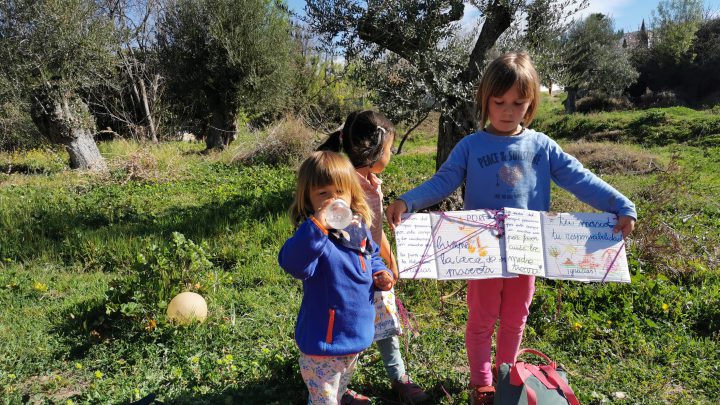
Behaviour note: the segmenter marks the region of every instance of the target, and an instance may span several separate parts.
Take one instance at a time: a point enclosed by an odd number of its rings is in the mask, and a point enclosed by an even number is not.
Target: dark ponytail
[[[321,151],[325,150],[337,152],[341,152],[343,148],[343,139],[349,132],[353,122],[360,111],[352,111],[347,117],[344,123],[342,128],[335,131],[329,135],[326,141],[319,146],[316,150]]]
[[[344,132],[343,146],[343,150],[348,156],[354,167],[358,168],[371,166],[379,160],[383,155],[384,148],[387,142],[393,142],[395,134],[395,129],[392,123],[381,113],[370,110],[366,110],[357,114],[348,132]]]
[[[326,141],[316,148],[317,151],[327,151],[340,152],[341,144],[341,138],[342,130],[337,130],[330,134]]]

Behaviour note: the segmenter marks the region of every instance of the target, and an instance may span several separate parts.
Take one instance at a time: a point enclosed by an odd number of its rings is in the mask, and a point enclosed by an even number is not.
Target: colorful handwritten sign
[[[543,213],[543,238],[549,247],[546,252],[547,278],[586,281],[601,281],[607,272],[605,281],[630,282],[630,277],[622,234],[611,232],[616,223],[616,218],[614,214],[606,213],[599,214],[583,213],[563,213],[553,214]]]
[[[544,256],[541,212],[521,209],[505,208],[504,233],[506,244],[505,253],[509,272],[517,274],[531,275],[544,277],[546,273]]]
[[[503,256],[504,240],[498,236],[493,211],[475,210],[427,214],[406,214],[395,232],[398,265],[401,270],[400,278],[433,278],[446,280],[453,279],[476,279],[506,277],[516,277],[507,272]]]
[[[407,214],[396,229],[397,255],[401,278],[472,279],[515,277],[520,274],[559,279],[589,282],[598,281],[630,282],[630,278],[622,234],[612,232],[617,219],[613,213],[549,213],[522,209],[504,208],[504,226],[499,229],[496,222],[497,212],[490,210],[457,211],[442,213],[420,214]]]

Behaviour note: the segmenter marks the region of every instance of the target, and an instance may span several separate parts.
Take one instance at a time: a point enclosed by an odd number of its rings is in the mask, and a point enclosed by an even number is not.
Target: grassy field
[[[302,287],[277,266],[276,253],[293,230],[286,214],[294,185],[292,167],[236,164],[239,148],[210,156],[200,155],[201,145],[169,143],[154,147],[119,141],[100,145],[112,168],[106,175],[88,175],[65,170],[65,153],[51,150],[0,155],[0,398],[0,403],[123,404],[154,391],[162,401],[180,404],[255,403],[304,404],[305,390],[297,364],[298,353],[292,335]],[[567,366],[571,383],[582,403],[680,403],[717,404],[720,396],[720,274],[717,267],[720,242],[720,149],[706,146],[641,146],[629,144],[566,142],[561,143],[637,203],[641,220],[628,245],[633,282],[625,286],[539,281],[523,345],[538,348]],[[465,308],[463,282],[423,281],[400,281],[396,292],[418,321],[419,336],[404,336],[404,357],[412,377],[431,392],[437,404],[464,404],[469,374],[464,347]],[[421,132],[411,138],[402,155],[394,157],[384,176],[384,190],[389,200],[432,175],[434,168],[433,136]],[[211,311],[207,323],[180,328],[168,324],[164,315],[167,298],[184,289],[202,293]],[[362,354],[352,387],[385,404],[395,404],[378,352],[374,346]],[[553,210],[590,211],[562,190],[555,190]]]

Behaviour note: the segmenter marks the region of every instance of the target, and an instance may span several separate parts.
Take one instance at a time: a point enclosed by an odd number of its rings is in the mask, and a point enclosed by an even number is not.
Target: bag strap
[[[549,379],[558,385],[563,393],[565,397],[568,401],[570,405],[580,405],[579,401],[575,395],[572,389],[563,378],[559,375],[554,367],[546,366],[540,366],[540,369],[546,373]]]
[[[553,390],[558,389],[558,385],[555,383],[549,380],[545,373],[541,370],[541,366],[534,365],[530,364],[526,364],[527,369],[547,388]],[[549,366],[542,366],[543,368]]]
[[[513,385],[523,387],[524,385],[527,395],[528,405],[537,405],[537,396],[534,390],[529,386],[524,383],[530,377],[532,373],[527,369],[527,364],[523,362],[517,362],[511,367],[510,378],[510,383]]]
[[[548,356],[538,350],[530,348],[523,348],[518,351],[516,357],[517,358],[524,354],[529,353],[541,358],[546,361],[546,363],[554,366],[555,362],[551,360]]]

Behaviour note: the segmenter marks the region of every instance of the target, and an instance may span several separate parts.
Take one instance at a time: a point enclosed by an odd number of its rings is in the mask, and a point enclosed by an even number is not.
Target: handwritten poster
[[[452,211],[444,213],[444,215],[432,214],[431,219],[434,231],[433,238],[433,243],[436,253],[438,279],[479,279],[504,277],[504,262],[502,256],[502,238],[497,237],[497,232],[492,232],[496,225],[491,211],[475,210],[473,211]]]
[[[402,223],[395,228],[395,235],[397,251],[397,256],[396,258],[401,278],[437,278],[437,268],[435,260],[435,251],[432,242],[432,226],[430,214],[420,214],[415,213],[403,215]]]
[[[396,230],[397,258],[401,278],[472,279],[515,277],[520,274],[556,279],[590,282],[631,282],[622,234],[612,232],[616,222],[616,215],[608,213],[549,213],[524,209],[504,208],[501,222],[497,221],[497,211],[487,210],[458,211],[427,214],[406,214]]]
[[[606,213],[599,214],[589,213],[559,213],[555,214],[543,213],[543,220],[544,239],[549,246],[546,253],[547,278],[583,281],[601,281],[607,271],[607,277],[604,281],[625,282],[630,282],[630,277],[622,235],[611,231],[617,222],[614,214]]]
[[[505,252],[509,273],[546,277],[543,243],[542,218],[541,212],[529,210],[506,208],[504,210],[506,216],[504,220],[505,237],[506,245]]]
[[[395,236],[397,247],[397,259],[401,278],[431,278],[447,280],[452,279],[476,279],[506,277],[516,277],[507,272],[503,255],[504,241],[498,234],[493,211],[476,210],[472,211],[455,211],[438,214],[409,214],[403,215],[401,224],[396,227]]]

